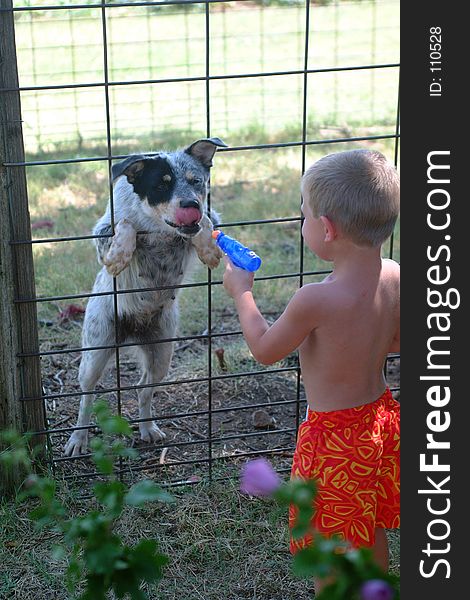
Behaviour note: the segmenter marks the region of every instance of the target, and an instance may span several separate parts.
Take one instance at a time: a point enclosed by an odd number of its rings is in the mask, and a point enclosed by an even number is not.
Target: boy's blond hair
[[[360,149],[342,152],[328,155],[315,162],[303,175],[301,186],[304,202],[308,202],[315,218],[326,216],[334,223],[345,236],[358,245],[379,246],[392,234],[399,211],[399,179],[396,169],[380,152]]]

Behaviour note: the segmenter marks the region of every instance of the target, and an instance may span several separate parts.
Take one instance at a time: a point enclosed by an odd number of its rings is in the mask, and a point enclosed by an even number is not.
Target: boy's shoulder
[[[292,297],[289,303],[289,306],[295,307],[299,313],[304,312],[309,315],[314,307],[321,307],[324,305],[325,297],[327,296],[326,287],[323,282],[307,283],[301,286]]]
[[[341,301],[342,292],[335,285],[331,285],[334,281],[328,276],[320,282],[307,283],[298,289],[293,298],[299,308],[307,314],[326,315],[334,305]],[[314,313],[309,312],[314,310]]]
[[[396,261],[394,259],[388,258],[382,258],[382,263],[394,268],[400,269],[400,264]]]
[[[395,278],[399,280],[400,276],[400,264],[394,260],[387,258],[382,258],[382,265],[386,275],[389,277]]]

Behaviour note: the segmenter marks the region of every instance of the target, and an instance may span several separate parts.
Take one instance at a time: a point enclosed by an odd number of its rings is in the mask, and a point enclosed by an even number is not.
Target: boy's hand
[[[247,291],[251,291],[253,285],[254,277],[253,273],[237,267],[232,263],[226,255],[224,255],[224,260],[226,267],[223,278],[223,285],[228,294],[234,299],[236,299]]]

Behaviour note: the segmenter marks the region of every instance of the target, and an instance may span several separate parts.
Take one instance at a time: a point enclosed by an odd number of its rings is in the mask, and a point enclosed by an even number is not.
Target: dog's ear
[[[212,137],[198,140],[186,148],[185,152],[192,156],[204,165],[205,167],[210,168],[213,164],[212,159],[218,147],[228,147],[219,137]]]
[[[148,157],[141,155],[133,155],[128,157],[123,161],[112,166],[112,175],[113,183],[120,175],[126,175],[129,183],[133,183],[138,175],[144,168],[145,162]]]

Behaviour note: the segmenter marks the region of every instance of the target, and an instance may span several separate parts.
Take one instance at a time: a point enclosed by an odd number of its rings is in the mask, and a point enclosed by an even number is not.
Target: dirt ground
[[[162,483],[175,485],[207,479],[238,475],[240,466],[247,460],[247,456],[261,454],[268,457],[279,471],[288,473],[295,443],[296,430],[305,412],[305,397],[302,383],[298,386],[295,355],[282,365],[293,370],[263,374],[226,377],[225,363],[219,352],[234,342],[232,337],[219,337],[212,342],[213,374],[216,378],[210,384],[207,380],[207,368],[192,367],[195,363],[194,356],[208,355],[208,340],[193,340],[177,342],[170,371],[165,381],[184,381],[180,383],[158,386],[154,395],[153,408],[158,424],[167,436],[164,442],[151,445],[139,441],[138,424],[131,421],[138,419],[137,391],[132,389],[119,392],[103,393],[100,397],[108,399],[114,410],[130,420],[135,432],[131,444],[140,450],[137,461],[115,465],[126,482],[131,483],[141,478],[151,477]],[[79,395],[46,400],[48,429],[58,431],[49,435],[52,464],[56,476],[76,483],[81,493],[87,494],[89,484],[96,480],[95,468],[89,456],[69,459],[63,456],[63,447],[77,418],[79,399]],[[78,373],[80,358],[79,352],[46,356],[42,360],[43,385],[46,395],[79,392]],[[120,355],[120,388],[138,385],[139,369],[132,356]],[[389,358],[387,365],[387,379],[395,397],[399,399],[400,358]],[[117,388],[116,369],[112,367],[99,384],[98,389]],[[264,369],[252,363],[243,372]],[[72,324],[76,327],[80,325],[80,319]],[[91,436],[100,434],[92,429]]]

